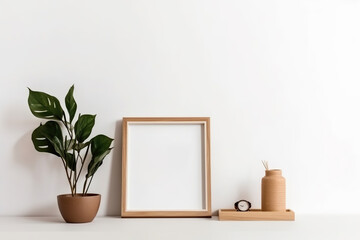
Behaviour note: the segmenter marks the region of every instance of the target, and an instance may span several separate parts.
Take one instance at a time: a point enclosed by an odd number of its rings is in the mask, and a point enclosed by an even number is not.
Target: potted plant
[[[104,159],[112,151],[111,144],[113,139],[101,134],[94,137],[89,140],[95,121],[96,115],[84,114],[79,114],[77,120],[74,119],[77,109],[77,104],[73,96],[74,88],[74,84],[69,90],[65,98],[66,114],[57,98],[46,93],[37,91],[33,91],[29,88],[28,104],[32,114],[36,117],[48,120],[33,131],[31,138],[36,151],[49,153],[59,157],[65,170],[67,180],[70,187],[70,194],[64,194],[57,197],[60,212],[66,222],[76,223],[91,222],[96,215],[100,204],[101,194],[96,194],[88,193],[89,188],[93,179],[95,173],[102,164]],[[78,193],[77,189],[80,178],[84,179],[81,193]],[[83,177],[83,173],[84,168],[87,168],[87,174]]]

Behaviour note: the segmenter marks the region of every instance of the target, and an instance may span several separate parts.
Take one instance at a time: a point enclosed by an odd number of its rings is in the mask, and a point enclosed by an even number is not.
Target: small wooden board
[[[235,209],[220,209],[219,212],[219,219],[220,221],[227,220],[248,221],[294,221],[295,219],[295,212],[289,209],[284,212],[270,211],[262,211],[259,209],[252,209],[249,211],[244,212],[233,210]]]

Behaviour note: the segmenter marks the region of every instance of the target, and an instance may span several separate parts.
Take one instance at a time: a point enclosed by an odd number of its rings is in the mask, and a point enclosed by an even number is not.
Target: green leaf
[[[113,140],[113,139],[110,138],[104,135],[97,135],[90,141],[91,143],[91,148],[92,158],[88,166],[88,172],[86,176],[86,178],[93,176],[98,169],[102,164],[105,157],[111,152],[112,148],[109,148]]]
[[[98,156],[95,156],[93,155],[91,160],[88,166],[88,171],[86,175],[86,178],[93,176],[98,169],[103,163],[104,158],[111,152],[112,148],[110,148],[105,151],[105,152]]]
[[[86,174],[86,178],[89,178],[95,174],[98,169],[103,163],[103,161],[101,161],[96,164],[92,164],[90,165],[89,163],[88,169],[88,173]]]
[[[63,138],[61,128],[59,124],[57,122],[53,121],[49,121],[42,125],[42,124],[37,128],[33,131],[32,138],[33,143],[36,150],[40,152],[46,152],[54,154],[58,156],[64,157],[65,156],[64,152],[63,143]]]
[[[72,140],[66,140],[65,143],[66,151],[72,150],[73,149],[75,144],[75,140],[74,139]]]
[[[53,121],[49,121],[45,123],[42,128],[40,128],[41,133],[50,141],[53,146],[55,150],[61,157],[65,158],[65,153],[63,144],[63,140],[62,131],[60,126],[57,122]]]
[[[90,140],[89,142],[81,143],[76,144],[76,141],[74,140],[66,140],[66,144],[67,148],[66,150],[68,151],[73,149],[78,152],[84,148],[90,145]]]
[[[30,109],[34,116],[35,116],[39,118],[47,119],[62,120],[63,114],[63,110],[58,99],[55,97],[42,92],[32,91],[29,87],[29,91],[28,104]]]
[[[91,152],[93,156],[99,156],[109,149],[110,146],[113,140],[113,139],[110,138],[104,135],[101,134],[96,136],[91,140]]]
[[[52,144],[44,135],[40,129],[41,127],[42,129],[43,125],[41,125],[33,131],[32,136],[32,141],[34,146],[37,151],[41,152],[45,152],[53,154],[57,156],[60,156],[55,150]]]
[[[66,107],[68,111],[70,119],[70,123],[71,123],[75,115],[77,108],[77,104],[73,96],[74,89],[74,85],[72,85],[72,86],[69,90],[65,98],[65,101]]]
[[[75,146],[75,150],[78,151],[79,151],[86,147],[90,145],[90,140],[89,142],[83,143],[79,143]]]
[[[76,169],[76,163],[74,155],[71,153],[66,153],[65,156],[66,166],[72,170],[73,171],[77,170]]]
[[[95,119],[96,115],[80,115],[74,127],[75,132],[75,136],[79,143],[80,142],[81,143],[85,141],[90,135],[93,127],[95,123]]]

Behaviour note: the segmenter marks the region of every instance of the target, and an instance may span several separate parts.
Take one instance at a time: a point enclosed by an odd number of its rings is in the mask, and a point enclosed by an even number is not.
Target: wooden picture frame
[[[210,168],[210,117],[196,117],[170,118],[166,117],[142,118],[123,118],[122,155],[122,186],[121,217],[211,217],[211,191]]]

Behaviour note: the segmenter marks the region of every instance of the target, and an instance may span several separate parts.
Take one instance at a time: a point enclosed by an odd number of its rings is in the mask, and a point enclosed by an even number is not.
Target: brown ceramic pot
[[[101,194],[94,194],[90,193],[85,195],[77,194],[73,196],[69,194],[58,195],[57,198],[58,202],[58,206],[62,216],[67,223],[84,223],[91,222],[95,217],[98,211],[101,199]]]
[[[285,179],[282,175],[282,171],[278,169],[272,170],[266,170],[265,175],[262,179],[261,198],[261,206],[262,211],[286,211],[286,186]]]

